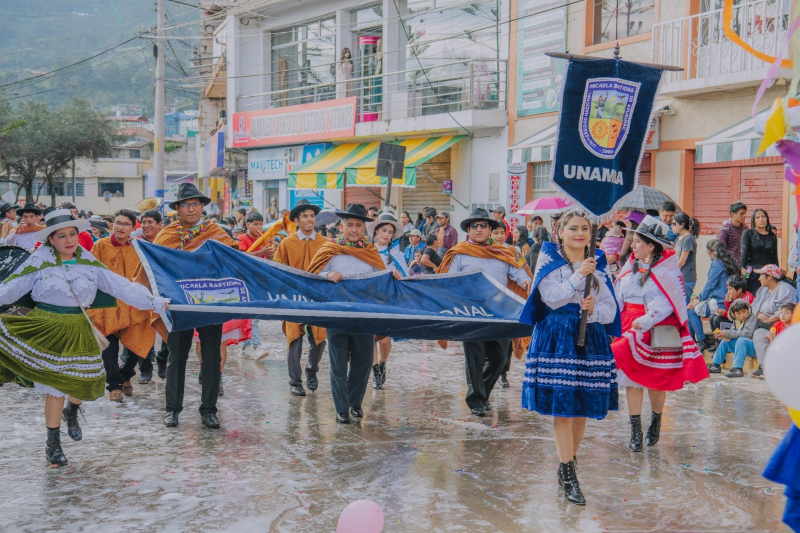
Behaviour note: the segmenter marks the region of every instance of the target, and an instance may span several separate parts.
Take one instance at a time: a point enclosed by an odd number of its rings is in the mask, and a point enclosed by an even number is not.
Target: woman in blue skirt
[[[563,214],[558,224],[557,243],[543,243],[537,263],[532,291],[519,320],[535,327],[527,359],[522,395],[522,407],[554,418],[554,434],[560,463],[557,477],[568,501],[581,505],[586,504],[575,473],[576,454],[583,437],[587,418],[603,419],[609,410],[618,410],[618,400],[615,364],[608,337],[621,335],[619,313],[603,252],[598,250],[594,258],[588,256],[592,225],[583,211],[572,210]],[[584,347],[578,347],[576,343],[582,309],[589,312]],[[583,299],[586,278],[593,280],[591,295]]]

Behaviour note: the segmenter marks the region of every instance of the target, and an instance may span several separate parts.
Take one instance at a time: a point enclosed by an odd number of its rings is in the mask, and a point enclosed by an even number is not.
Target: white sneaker
[[[269,352],[265,349],[261,347],[260,347],[255,350],[254,349],[255,356],[253,357],[257,360],[260,360],[269,356]]]
[[[240,358],[243,359],[256,359],[256,354],[252,346],[249,345],[243,349],[240,354]]]

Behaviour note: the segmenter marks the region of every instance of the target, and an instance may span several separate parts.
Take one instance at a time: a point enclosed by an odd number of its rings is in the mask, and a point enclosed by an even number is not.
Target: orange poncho
[[[298,237],[296,233],[292,233],[280,243],[277,249],[273,261],[295,268],[306,271],[311,263],[312,259],[323,245],[329,241],[317,232],[313,240],[309,239],[303,240]],[[282,324],[283,330],[287,338],[287,343],[290,344],[295,340],[303,335],[304,325],[285,321]],[[310,326],[315,345],[326,339],[326,333],[324,328]]]
[[[504,262],[514,267],[524,269],[528,276],[533,280],[533,275],[523,258],[517,258],[514,249],[505,245],[482,245],[465,242],[461,242],[447,251],[436,273],[447,273],[456,254],[462,254],[477,258],[496,259]],[[522,358],[530,343],[531,337],[512,339],[513,353],[518,359]],[[507,288],[522,298],[527,299],[528,293],[514,281],[508,279]]]
[[[150,323],[151,312],[137,309],[118,300],[115,308],[96,309],[87,311],[98,329],[105,335],[115,334],[124,346],[142,358],[146,358],[155,341],[155,331]],[[113,235],[96,241],[91,253],[110,270],[130,280],[134,280],[136,272],[141,266],[139,257],[129,241],[123,245],[118,244]]]

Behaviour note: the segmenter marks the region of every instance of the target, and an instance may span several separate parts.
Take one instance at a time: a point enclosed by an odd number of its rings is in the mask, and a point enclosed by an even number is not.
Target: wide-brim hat
[[[89,221],[84,219],[74,219],[69,209],[58,209],[49,213],[45,218],[46,228],[36,233],[36,238],[38,242],[46,243],[49,236],[54,232],[60,229],[68,227],[75,227],[79,233],[90,229],[91,225]]]
[[[669,230],[669,226],[660,220],[648,214],[642,221],[636,229],[625,228],[626,231],[632,231],[641,235],[659,244],[666,249],[673,249],[673,246],[667,238],[667,234]]]
[[[379,226],[390,225],[394,228],[394,233],[392,239],[393,240],[400,238],[404,232],[403,226],[399,223],[391,213],[383,213],[375,220],[367,223],[367,231],[370,238],[374,238],[375,232]]]
[[[177,206],[183,201],[194,198],[198,198],[204,206],[210,204],[211,199],[202,195],[195,185],[191,183],[181,183],[176,194],[176,200],[168,204],[171,209],[177,210]]]
[[[17,209],[17,214],[21,215],[26,212],[30,212],[35,214],[37,215],[41,215],[42,211],[37,207],[34,204],[26,203],[24,207],[19,209]]]
[[[290,215],[289,219],[293,221],[297,217],[303,212],[307,210],[313,210],[315,215],[315,216],[321,211],[321,207],[310,203],[307,199],[300,199],[297,203],[290,211]]]
[[[487,210],[481,208],[477,208],[472,211],[469,217],[461,222],[460,226],[463,231],[468,232],[470,224],[477,221],[488,221],[491,229],[499,228],[500,224],[496,219],[495,221]]]
[[[358,219],[368,223],[373,221],[373,219],[367,215],[367,209],[361,204],[348,204],[344,210],[334,210],[335,214],[343,219],[352,218]]]
[[[0,207],[0,218],[4,217],[7,212],[11,210],[17,210],[16,206],[7,203],[3,203]]]

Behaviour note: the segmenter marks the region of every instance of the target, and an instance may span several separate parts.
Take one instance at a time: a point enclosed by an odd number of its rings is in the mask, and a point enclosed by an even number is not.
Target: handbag
[[[650,342],[652,350],[657,350],[664,351],[668,350],[673,351],[682,351],[683,347],[682,339],[679,331],[677,327],[672,325],[658,325],[651,328],[650,333]],[[647,311],[647,304],[643,293],[643,301],[646,313]]]
[[[103,352],[108,347],[110,343],[104,334],[100,330],[96,328],[93,322],[87,313],[74,290],[67,276],[66,271],[62,264],[61,267],[67,283],[78,305],[89,323],[96,342],[100,351]]]

